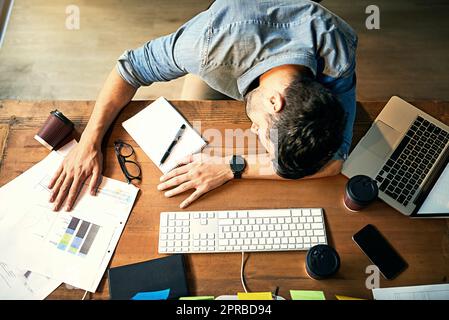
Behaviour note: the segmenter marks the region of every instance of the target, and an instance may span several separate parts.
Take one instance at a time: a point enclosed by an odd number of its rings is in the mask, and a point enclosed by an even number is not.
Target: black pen
[[[186,127],[186,125],[184,124],[182,124],[175,137],[171,143],[167,150],[163,156],[160,162],[160,165],[162,165],[169,156],[172,150],[177,143],[181,137]]]
[[[277,286],[275,292],[274,296],[274,300],[278,300],[279,286]]]

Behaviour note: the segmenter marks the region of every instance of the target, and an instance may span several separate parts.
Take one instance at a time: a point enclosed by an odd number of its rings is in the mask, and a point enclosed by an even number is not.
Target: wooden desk
[[[342,195],[347,178],[340,176],[316,180],[278,182],[257,180],[233,181],[209,193],[193,204],[188,210],[212,210],[299,207],[324,207],[329,239],[340,255],[342,264],[339,273],[330,280],[316,281],[308,277],[304,268],[305,252],[251,253],[247,261],[245,273],[249,291],[272,291],[279,285],[281,295],[289,299],[289,289],[323,290],[328,299],[334,299],[335,294],[371,298],[371,291],[365,288],[365,268],[371,263],[352,241],[351,236],[368,223],[374,224],[403,256],[409,264],[409,268],[392,282],[381,279],[381,287],[440,283],[448,282],[449,270],[449,231],[447,219],[412,220],[395,211],[379,200],[361,213],[350,213],[342,206]],[[111,262],[112,267],[160,257],[157,251],[159,220],[159,212],[164,211],[176,211],[185,194],[168,200],[155,189],[161,174],[119,124],[146,106],[149,102],[132,102],[119,116],[106,138],[104,175],[124,181],[123,176],[113,151],[113,141],[119,137],[135,146],[138,161],[142,164],[143,178],[139,195]],[[52,110],[57,108],[76,123],[76,130],[80,133],[87,123],[94,102],[29,102],[0,100],[0,150],[3,154],[0,165],[0,186],[17,176],[47,155],[48,151],[32,138]],[[190,289],[193,295],[211,295],[234,294],[242,289],[240,281],[240,254],[195,254],[186,256]],[[199,101],[188,102],[174,101],[176,105],[190,121],[202,120],[202,129],[217,128],[222,132],[226,128],[249,128],[250,124],[245,115],[242,102],[224,101],[219,102]],[[386,102],[367,102],[359,104],[354,133],[354,142],[358,141]],[[416,102],[416,106],[449,124],[449,102]],[[54,299],[80,299],[84,292],[80,290],[69,290],[63,285],[48,297]],[[108,299],[108,284],[105,276],[96,293],[87,297],[94,299]]]

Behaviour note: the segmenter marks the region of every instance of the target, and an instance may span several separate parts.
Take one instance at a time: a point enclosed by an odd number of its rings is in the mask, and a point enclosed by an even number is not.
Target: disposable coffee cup
[[[374,180],[367,176],[363,175],[358,175],[353,177],[347,182],[343,201],[346,208],[351,211],[357,212],[368,206],[371,203],[378,197],[378,188],[377,184]]]
[[[34,137],[36,140],[50,150],[52,150],[56,148],[60,142],[64,140],[73,130],[74,126],[73,122],[63,115],[63,113],[57,110],[55,110],[50,112],[50,114],[46,121],[39,131]]]
[[[328,245],[316,245],[308,250],[306,257],[306,270],[309,276],[314,279],[319,280],[331,277],[333,275],[338,272],[340,265],[340,259],[338,254],[335,249]]]

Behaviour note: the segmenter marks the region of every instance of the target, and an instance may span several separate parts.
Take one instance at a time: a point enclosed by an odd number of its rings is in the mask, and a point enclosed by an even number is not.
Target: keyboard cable
[[[248,293],[247,289],[245,285],[244,272],[244,253],[242,250],[241,270],[241,281],[243,288],[246,294],[247,293]]]

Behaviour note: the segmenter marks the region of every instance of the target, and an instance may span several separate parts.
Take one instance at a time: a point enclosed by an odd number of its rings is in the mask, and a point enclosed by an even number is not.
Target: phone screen
[[[385,278],[390,280],[394,278],[406,268],[407,264],[374,226],[369,224],[353,236],[353,239],[361,249],[378,268]]]

